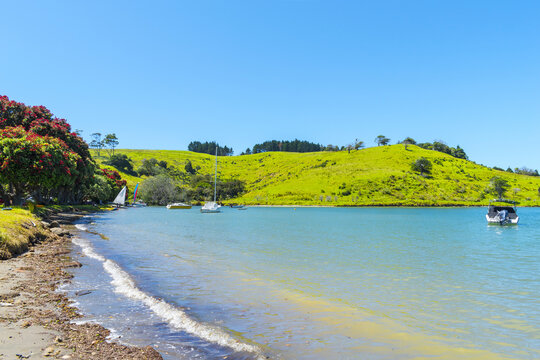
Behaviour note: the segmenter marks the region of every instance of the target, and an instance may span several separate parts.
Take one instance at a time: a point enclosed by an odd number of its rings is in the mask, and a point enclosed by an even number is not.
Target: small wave
[[[99,261],[104,262],[108,259],[96,253],[93,249],[87,242],[80,238],[74,237],[73,239],[72,237],[72,242],[77,245],[82,249],[84,255]]]
[[[75,224],[75,227],[80,230],[82,231],[86,231],[88,230],[87,227],[81,224]]]
[[[70,323],[77,325],[94,324],[99,324],[96,320],[92,319],[84,319],[80,320],[71,320]]]
[[[108,342],[118,340],[122,337],[121,336],[118,331],[114,328],[110,327],[106,328],[109,330],[109,334],[106,339]]]
[[[222,330],[207,324],[200,323],[192,319],[183,311],[162,300],[149,295],[137,287],[134,281],[129,274],[125,271],[115,262],[96,253],[90,244],[85,240],[75,237],[71,241],[81,247],[83,254],[89,257],[97,260],[103,263],[103,267],[112,278],[111,284],[115,287],[115,292],[120,293],[131,299],[137,300],[143,303],[161,318],[177,329],[182,330],[205,340],[222,346],[227,347],[239,352],[250,352],[260,355],[260,349],[256,346],[243,343],[238,341]]]

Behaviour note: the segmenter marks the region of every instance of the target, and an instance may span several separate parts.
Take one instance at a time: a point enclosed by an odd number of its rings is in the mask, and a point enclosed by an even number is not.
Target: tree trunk
[[[0,196],[2,199],[5,207],[10,205],[10,198],[8,192],[5,188],[3,184],[0,184]]]
[[[13,203],[15,205],[22,205],[23,198],[24,194],[23,190],[20,186],[14,185],[13,188],[14,188]]]

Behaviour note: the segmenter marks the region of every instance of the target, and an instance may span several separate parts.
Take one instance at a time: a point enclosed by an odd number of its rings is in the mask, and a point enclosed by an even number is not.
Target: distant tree
[[[506,172],[513,173],[514,172],[509,166],[506,171]]]
[[[286,140],[276,140],[266,141],[260,144],[254,144],[252,152],[254,154],[272,151],[295,152],[313,152],[322,151],[323,149],[322,145],[296,139],[292,141]],[[246,154],[248,154],[249,147],[246,151]]]
[[[442,141],[434,141],[433,144],[433,150],[445,153],[451,155],[452,155],[452,151],[451,148]]]
[[[514,169],[514,173],[523,175],[532,176],[539,176],[538,170],[536,170],[530,169],[526,167],[521,167],[523,168],[516,168]]]
[[[432,143],[427,142],[425,143],[417,143],[416,145],[424,149],[433,150],[445,153],[454,157],[464,159],[468,159],[468,157],[464,150],[463,150],[459,145],[455,148],[446,145],[443,141],[439,140]]]
[[[417,143],[417,146],[421,147],[421,148],[429,150],[433,150],[433,144],[428,142],[424,142],[426,143]]]
[[[363,141],[358,141],[358,139],[355,140],[354,149],[357,150],[358,150],[364,147],[365,146]]]
[[[92,136],[92,140],[89,145],[90,148],[96,149],[98,157],[99,155],[100,157],[100,152],[103,147],[103,141],[101,138],[102,133],[94,133],[90,136]]]
[[[218,196],[218,200],[221,200],[235,198],[241,195],[245,190],[245,184],[243,181],[236,179],[231,179],[233,180],[220,181],[217,185]]]
[[[166,169],[159,165],[159,162],[154,158],[150,158],[152,159],[143,159],[141,165],[137,170],[137,172],[140,176],[144,175],[149,176],[155,176],[159,174],[162,174],[166,172]]]
[[[188,194],[190,198],[199,201],[208,200],[213,198],[213,191],[214,177],[210,174],[199,174],[191,176],[190,187]],[[217,200],[223,200],[238,197],[245,191],[245,184],[242,180],[232,179],[230,180],[218,180],[217,185]]]
[[[208,142],[202,143],[199,141],[192,141],[188,146],[188,150],[193,152],[204,153],[212,155],[216,154],[216,146],[217,150],[218,156],[231,156],[233,153],[233,149],[226,146],[222,147],[215,142]]]
[[[380,146],[383,145],[383,146],[387,145],[390,141],[390,139],[382,135],[378,135],[375,139],[375,141],[379,147]]]
[[[421,173],[419,174],[423,176],[424,173],[428,174],[431,172],[432,168],[432,164],[429,160],[424,157],[421,157],[411,164],[412,171],[416,171]]]
[[[508,189],[509,185],[508,181],[502,178],[496,176],[496,177],[491,178],[489,185],[489,192],[498,196],[499,199],[503,199],[502,198],[504,194]]]
[[[408,145],[415,144],[416,144],[416,141],[413,139],[409,137],[408,137],[401,142],[404,146],[405,150],[407,150],[408,146]]]
[[[331,144],[329,144],[323,149],[326,151],[339,151],[339,146],[335,146]]]
[[[119,170],[123,171],[127,173],[132,174],[134,173],[133,168],[132,161],[127,155],[123,154],[115,154],[110,157],[109,160],[105,161],[106,164],[113,166]]]
[[[401,142],[404,143],[415,145],[417,144],[415,140],[413,138],[409,137],[406,138]]]
[[[177,201],[179,199],[180,195],[175,186],[173,180],[164,174],[162,174],[145,179],[140,186],[140,197],[147,203],[153,205],[165,205],[171,202]]]
[[[185,167],[185,171],[188,173],[193,175],[196,174],[197,171],[194,169],[190,160],[189,159],[186,163]]]
[[[468,159],[468,157],[463,149],[458,145],[455,149],[453,148],[451,148],[451,155],[454,157],[464,159]]]
[[[114,149],[118,146],[119,142],[118,138],[116,137],[115,133],[111,133],[113,134],[107,134],[104,139],[102,143],[110,149],[108,151],[110,156],[114,155]]]
[[[494,170],[503,171],[505,170],[499,167],[495,166],[493,168]]]

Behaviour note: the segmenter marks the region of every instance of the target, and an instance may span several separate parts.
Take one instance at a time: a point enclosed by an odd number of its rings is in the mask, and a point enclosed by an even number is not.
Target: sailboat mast
[[[216,202],[216,198],[217,180],[217,150],[217,145],[216,143],[216,148],[215,165],[215,173],[214,190],[214,202]]]

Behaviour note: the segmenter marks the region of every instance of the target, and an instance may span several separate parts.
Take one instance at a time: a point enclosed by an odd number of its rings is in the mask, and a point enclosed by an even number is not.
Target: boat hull
[[[191,209],[192,207],[191,205],[185,204],[169,204],[168,206],[167,204],[167,209]]]
[[[506,221],[502,221],[497,217],[490,217],[487,215],[486,214],[486,219],[489,225],[517,225],[519,221],[519,217],[516,217],[512,219],[507,219]]]

